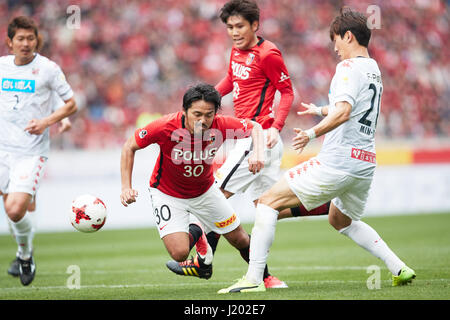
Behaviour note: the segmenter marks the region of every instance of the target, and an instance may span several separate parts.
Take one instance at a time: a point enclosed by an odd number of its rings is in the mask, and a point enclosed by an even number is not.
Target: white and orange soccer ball
[[[89,194],[85,194],[77,197],[72,203],[72,209],[70,213],[70,221],[73,227],[79,231],[89,233],[95,232],[102,228],[105,223],[107,214],[107,210],[105,205],[103,201],[97,197]]]

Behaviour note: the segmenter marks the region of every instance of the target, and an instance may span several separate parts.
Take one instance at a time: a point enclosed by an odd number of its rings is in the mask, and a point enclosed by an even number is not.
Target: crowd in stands
[[[182,94],[191,85],[200,81],[215,84],[226,74],[231,44],[225,27],[218,17],[218,11],[226,0],[130,0],[32,0],[8,0],[0,2],[0,41],[5,42],[7,23],[17,15],[29,15],[35,19],[46,42],[41,52],[61,66],[76,95],[79,111],[72,119],[74,129],[53,140],[53,148],[76,149],[116,148],[121,145],[137,126],[137,120],[141,114],[164,114],[180,110]],[[441,0],[363,1],[301,0],[260,0],[261,20],[259,35],[275,43],[282,51],[295,91],[295,101],[282,134],[287,139],[293,137],[293,127],[309,128],[320,119],[312,117],[299,118],[295,112],[301,109],[300,102],[310,102],[320,105],[327,104],[329,85],[338,60],[329,37],[329,26],[343,4],[366,13],[369,5],[379,5],[381,19],[378,28],[373,29],[369,52],[378,62],[383,76],[384,89],[377,131],[377,139],[421,139],[450,136],[450,79],[450,54],[447,42],[450,37],[449,3]],[[230,94],[223,99],[223,113],[232,114],[232,101]],[[73,23],[77,11],[66,10],[71,4],[80,8],[79,27]],[[1,46],[0,55],[8,54],[7,46]]]

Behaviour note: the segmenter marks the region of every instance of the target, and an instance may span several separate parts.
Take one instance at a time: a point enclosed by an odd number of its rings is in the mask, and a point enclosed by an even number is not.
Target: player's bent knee
[[[333,215],[329,215],[328,218],[329,223],[334,229],[339,230],[342,228],[339,228],[339,224],[335,216]]]
[[[15,202],[5,206],[5,211],[7,214],[10,220],[14,221],[12,222],[17,222],[21,220],[25,214],[26,212],[26,207],[25,210],[22,204]]]
[[[270,207],[274,209],[276,209],[277,208],[273,208],[274,203],[275,205],[276,200],[272,194],[268,192],[266,192],[262,195],[261,195],[257,202],[259,204],[263,204]]]
[[[330,214],[328,216],[328,220],[331,226],[332,226],[338,231],[350,225],[352,221],[350,217],[345,216],[341,213],[334,212],[330,212]]]
[[[184,261],[188,258],[189,252],[188,250],[177,248],[172,248],[174,249],[169,249],[168,251],[170,255],[175,261],[180,262]]]

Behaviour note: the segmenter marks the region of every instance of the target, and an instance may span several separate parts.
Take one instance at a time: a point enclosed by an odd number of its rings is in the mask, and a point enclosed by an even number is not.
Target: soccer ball
[[[77,197],[72,203],[72,209],[70,213],[70,221],[73,227],[79,231],[89,233],[95,232],[99,230],[104,225],[106,220],[107,210],[105,205],[103,201],[92,195],[86,194]]]

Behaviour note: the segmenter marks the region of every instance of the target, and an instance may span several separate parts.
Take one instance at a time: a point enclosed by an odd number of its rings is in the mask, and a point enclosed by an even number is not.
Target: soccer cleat
[[[11,263],[9,269],[7,271],[11,276],[18,277],[20,272],[19,269],[19,261],[17,256]]]
[[[212,264],[207,265],[203,263],[203,259],[198,256],[198,253],[195,257],[182,262],[177,262],[172,260],[167,262],[166,265],[168,269],[175,273],[179,275],[188,276],[192,276],[207,279],[211,278],[213,269],[212,268]]]
[[[415,274],[414,270],[406,266],[400,270],[399,275],[396,276],[392,275],[392,286],[396,286],[407,285],[407,284],[412,282],[412,280],[416,278],[416,274]]]
[[[277,277],[270,275],[264,279],[264,282],[265,288],[288,288],[288,286],[285,282],[280,280]]]
[[[201,237],[197,240],[196,245],[195,243],[196,250],[201,256],[205,256],[207,254],[208,248],[208,244],[206,236],[204,232],[202,232],[202,233]],[[203,231],[203,228],[202,230]]]
[[[254,284],[246,280],[245,275],[243,278],[239,280],[233,285],[227,288],[222,289],[218,291],[218,294],[222,294],[240,292],[246,293],[248,292],[252,293],[253,292],[265,292],[266,288],[263,281],[259,284]]]
[[[36,269],[33,257],[31,255],[30,259],[26,260],[21,259],[20,257],[18,258],[19,262],[19,275],[21,282],[24,286],[29,285],[33,280],[35,276],[35,269]]]

